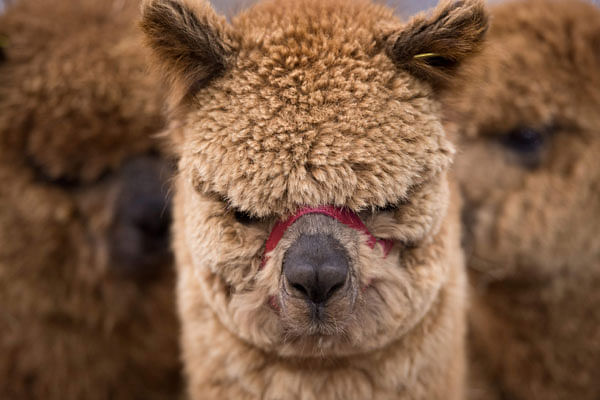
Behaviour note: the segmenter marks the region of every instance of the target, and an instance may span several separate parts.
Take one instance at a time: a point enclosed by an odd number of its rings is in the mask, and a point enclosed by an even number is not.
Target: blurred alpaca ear
[[[159,66],[173,85],[173,95],[179,100],[189,96],[206,84],[212,79],[226,71],[232,63],[236,53],[236,42],[234,33],[224,17],[217,15],[208,2],[203,0],[145,0],[142,5],[142,20],[141,25],[146,37],[146,42],[156,56]]]
[[[435,87],[444,85],[454,74],[457,68],[463,60],[480,49],[488,26],[488,17],[483,0],[447,0],[440,3],[431,16],[420,14],[411,19],[407,25],[391,33],[387,38],[386,49],[388,56],[401,68],[421,79],[428,81]]]

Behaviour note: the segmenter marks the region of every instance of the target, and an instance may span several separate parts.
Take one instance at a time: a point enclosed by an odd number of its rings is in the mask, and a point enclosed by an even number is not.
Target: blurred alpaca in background
[[[5,58],[0,65],[0,266],[0,399],[87,399],[158,399],[175,398],[179,384],[177,338],[168,229],[170,219],[166,191],[171,170],[152,136],[164,126],[160,114],[162,101],[156,78],[148,74],[136,19],[139,13],[138,1],[54,0],[19,0],[0,19]]]
[[[600,394],[600,236],[600,33],[600,9],[580,1],[529,1],[503,3],[493,9],[489,40],[483,52],[465,64],[463,79],[446,99],[448,128],[460,144],[455,166],[465,197],[464,210],[468,263],[473,290],[470,309],[473,399],[556,400],[563,399],[596,400]]]

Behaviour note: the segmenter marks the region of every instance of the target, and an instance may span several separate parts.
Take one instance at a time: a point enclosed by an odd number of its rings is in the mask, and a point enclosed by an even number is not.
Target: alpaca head
[[[437,91],[449,80],[464,57],[479,47],[487,21],[480,1],[447,2],[428,17],[420,15],[407,24],[399,23],[388,9],[362,1],[265,1],[240,14],[230,25],[204,2],[192,0],[147,0],[143,9],[143,27],[161,68],[173,85],[171,136],[180,158],[176,200],[175,243],[180,271],[179,291],[184,324],[193,324],[195,298],[202,297],[231,331],[256,346],[285,355],[340,355],[372,350],[402,336],[419,322],[435,302],[448,274],[447,251],[443,225],[449,196],[446,174],[454,152],[441,127],[436,100]]]
[[[600,123],[600,58],[598,54],[600,39],[600,13],[596,7],[583,2],[528,1],[498,5],[494,11],[495,24],[490,30],[488,45],[480,54],[465,63],[464,75],[445,99],[449,129],[460,144],[461,157],[457,157],[456,169],[464,190],[466,236],[472,270],[485,280],[512,279],[540,281],[561,274],[567,269],[595,264],[600,246],[598,240],[592,240],[598,233],[597,219],[600,214],[600,193],[596,183],[600,177],[596,154],[600,149],[599,127]]]

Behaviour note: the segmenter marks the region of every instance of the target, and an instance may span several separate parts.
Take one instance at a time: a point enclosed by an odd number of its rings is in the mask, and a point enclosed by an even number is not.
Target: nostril
[[[329,298],[333,296],[333,294],[344,286],[344,284],[342,281],[341,283],[335,284],[327,293],[326,298]]]
[[[321,294],[324,301],[330,298],[334,293],[345,285],[348,272],[347,262],[345,258],[338,258],[331,260],[326,264],[320,267],[318,276],[320,289],[319,291]]]
[[[298,284],[291,284],[292,288],[296,290],[302,294],[306,296],[308,296],[309,293],[308,292],[302,285]]]
[[[284,262],[284,275],[290,286],[304,296],[310,296],[311,288],[316,280],[316,275],[313,266],[303,262],[303,259],[294,259],[291,263],[289,259]]]

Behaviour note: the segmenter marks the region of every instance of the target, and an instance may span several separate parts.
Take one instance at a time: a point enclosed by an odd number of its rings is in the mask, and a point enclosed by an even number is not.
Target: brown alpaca
[[[461,143],[456,169],[465,193],[465,218],[470,246],[468,264],[473,284],[472,308],[470,316],[474,379],[472,399],[506,398],[523,400],[598,399],[600,392],[600,290],[600,165],[597,160],[600,148],[600,11],[592,5],[574,1],[525,1],[502,4],[493,10],[493,23],[485,51],[465,65],[466,77],[447,100],[450,131],[457,132]]]
[[[0,398],[9,400],[40,399],[48,400],[161,399],[176,397],[178,382],[177,328],[167,232],[168,222],[164,189],[169,170],[159,158],[151,136],[164,125],[160,116],[161,102],[155,82],[147,73],[135,16],[140,13],[137,2],[82,0],[20,0],[0,18],[5,58],[0,64],[0,276]]]
[[[486,28],[486,18],[481,1],[445,2],[430,17],[420,16],[403,25],[389,9],[359,0],[290,0],[261,2],[227,23],[204,2],[189,0],[149,0],[143,6],[143,25],[148,41],[173,86],[171,137],[180,157],[176,183],[174,231],[178,273],[179,314],[183,324],[183,354],[191,399],[462,399],[464,363],[463,351],[465,278],[459,240],[458,205],[451,197],[447,175],[454,151],[440,124],[436,95],[465,57],[478,48]]]

